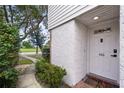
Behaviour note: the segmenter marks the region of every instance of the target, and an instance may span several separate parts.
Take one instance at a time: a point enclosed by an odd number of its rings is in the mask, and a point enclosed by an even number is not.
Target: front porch
[[[92,73],[88,73],[90,74],[87,74],[85,78],[76,84],[73,88],[119,88],[119,84],[114,80],[100,76]]]

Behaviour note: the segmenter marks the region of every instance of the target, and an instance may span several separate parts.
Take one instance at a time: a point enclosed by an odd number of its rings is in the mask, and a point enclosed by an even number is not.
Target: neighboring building
[[[48,8],[49,13],[48,18],[48,26],[49,30],[51,33],[51,63],[54,64],[61,66],[66,69],[67,73],[67,74],[64,78],[65,83],[69,85],[69,86],[73,86],[86,77],[87,74],[92,73],[112,80],[119,84],[120,80],[119,73],[120,73],[119,66],[119,41],[120,35],[119,37],[120,32],[119,27],[119,14],[120,16],[119,6],[113,6],[115,5],[106,6],[108,5],[102,6],[80,5],[76,6],[74,5],[70,6],[58,5],[50,5]]]

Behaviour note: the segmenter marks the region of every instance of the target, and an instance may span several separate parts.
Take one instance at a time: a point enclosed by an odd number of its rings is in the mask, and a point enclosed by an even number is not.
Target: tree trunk
[[[38,53],[38,46],[37,44],[36,51],[36,56]]]
[[[42,56],[42,46],[39,46],[39,48]]]
[[[13,6],[9,5],[9,10],[11,14],[11,22],[13,25],[13,12],[12,7]]]
[[[4,12],[5,14],[5,18],[7,22],[8,24],[9,22],[7,10],[5,5],[3,5]]]

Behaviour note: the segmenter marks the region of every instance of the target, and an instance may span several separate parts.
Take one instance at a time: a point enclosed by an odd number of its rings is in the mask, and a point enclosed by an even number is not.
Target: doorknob
[[[117,55],[115,53],[114,55],[110,55],[113,57],[117,57]]]

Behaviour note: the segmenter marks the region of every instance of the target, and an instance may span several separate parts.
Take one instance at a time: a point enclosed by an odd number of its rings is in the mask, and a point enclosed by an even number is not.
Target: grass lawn
[[[36,49],[34,48],[22,48],[21,47],[20,52],[36,52]],[[37,50],[40,51],[40,49]]]
[[[25,64],[32,64],[32,61],[27,59],[21,59],[23,60],[19,60],[19,63],[20,65]]]

